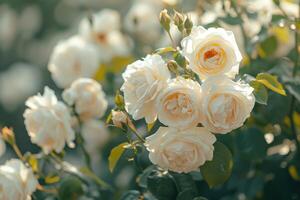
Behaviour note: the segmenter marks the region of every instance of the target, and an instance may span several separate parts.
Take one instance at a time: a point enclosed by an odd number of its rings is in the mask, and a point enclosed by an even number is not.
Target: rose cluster
[[[121,88],[124,95],[125,108],[134,120],[144,119],[148,124],[153,123],[158,119],[165,127],[160,127],[156,133],[146,138],[145,145],[149,152],[150,160],[162,168],[181,173],[185,173],[196,170],[207,161],[212,160],[214,148],[213,144],[216,140],[215,134],[225,134],[242,126],[245,121],[249,116],[255,104],[255,100],[252,87],[240,80],[233,81],[238,72],[242,57],[232,32],[219,28],[210,28],[206,29],[200,26],[194,26],[189,35],[182,39],[181,46],[177,51],[188,63],[185,70],[199,76],[186,76],[175,73],[177,77],[173,77],[169,65],[159,53],[148,55],[142,60],[138,60],[128,66],[123,74],[124,83]]]

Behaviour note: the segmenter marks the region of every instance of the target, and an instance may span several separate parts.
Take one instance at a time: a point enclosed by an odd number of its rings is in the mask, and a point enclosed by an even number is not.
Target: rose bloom
[[[102,89],[102,86],[96,81],[92,79],[86,78],[81,78],[76,80],[71,84],[70,88],[65,89],[62,95],[63,99],[67,102],[67,104],[71,106],[75,105],[75,110],[82,120],[85,120],[91,118],[101,118],[104,114],[107,108],[108,104],[105,98],[105,94]]]
[[[125,17],[125,21],[124,23],[126,30],[135,36],[137,36],[143,42],[150,44],[157,41],[160,38],[161,34],[161,26],[157,18],[158,15],[161,10],[161,8],[157,8],[156,6],[143,1],[142,2],[138,1],[132,5],[130,9]]]
[[[124,83],[121,88],[124,94],[125,106],[126,111],[131,114],[134,120],[145,118],[147,123],[151,123],[155,121],[157,117],[157,112],[155,108],[155,101],[157,96],[166,85],[168,80],[171,76],[166,64],[160,56],[155,54],[153,55],[149,55],[143,60],[139,60],[127,66],[125,71],[122,76],[124,80]]]
[[[31,195],[36,189],[38,183],[31,169],[27,168],[20,160],[16,159],[12,159],[8,161],[5,164],[0,166],[0,189],[1,187],[0,198],[2,200],[29,200],[31,199]]]
[[[87,121],[85,121],[82,125],[82,127],[81,132],[84,139],[84,144],[88,152],[93,155],[99,153],[101,147],[105,145],[109,138],[109,134],[108,131],[103,122],[95,119],[91,119]]]
[[[45,87],[43,95],[39,94],[28,99],[25,104],[29,107],[24,111],[25,124],[26,128],[31,139],[32,143],[39,145],[43,150],[47,154],[54,150],[58,153],[62,151],[66,143],[72,145],[72,141],[76,138],[73,130],[71,127],[71,117],[68,109],[66,105],[62,102],[58,101],[56,95],[55,97],[54,91],[47,87]]]
[[[210,76],[225,74],[231,78],[232,78],[238,73],[239,67],[239,63],[241,62],[242,58],[241,54],[239,50],[233,34],[231,31],[227,31],[222,28],[212,28],[206,29],[200,26],[193,28],[191,34],[183,39],[181,43],[182,47],[182,54],[187,58],[189,62],[189,66],[193,71],[199,75],[201,79],[205,79]]]
[[[97,49],[94,45],[88,43],[79,36],[74,36],[66,40],[59,42],[54,49],[51,56],[49,61],[48,68],[51,73],[53,79],[57,85],[62,88],[66,88],[75,80],[82,77],[93,77],[95,74],[99,66],[99,57]]]
[[[214,149],[213,144],[216,140],[215,136],[206,129],[202,127],[194,127],[189,129],[183,130],[179,130],[174,128],[166,127],[160,127],[156,133],[146,138],[146,146],[149,152],[149,158],[151,162],[155,164],[164,169],[169,170],[180,173],[188,173],[196,170],[208,160],[212,160],[213,156],[213,151]]]
[[[201,88],[198,82],[189,79],[185,79],[181,77],[170,80],[168,85],[160,94],[157,99],[156,104],[157,109],[158,113],[158,117],[159,121],[166,125],[171,127],[184,128],[188,127],[195,126],[199,123],[200,115],[200,111],[199,107],[201,98]]]
[[[217,77],[212,77],[204,81],[202,85],[202,108],[203,118],[201,123],[210,131],[214,133],[222,133],[224,134],[242,126],[244,122],[250,115],[255,103],[255,98],[253,94],[253,88],[246,84],[239,82],[235,82],[231,80],[225,76],[215,76]]]
[[[131,48],[131,44],[129,38],[122,34],[120,30],[121,26],[120,25],[121,21],[119,13],[117,11],[109,9],[104,9],[99,12],[92,15],[88,18],[83,18],[79,26],[79,33],[83,38],[89,42],[94,44],[97,48],[101,61],[105,62],[109,62],[113,57],[120,56],[129,56]]]

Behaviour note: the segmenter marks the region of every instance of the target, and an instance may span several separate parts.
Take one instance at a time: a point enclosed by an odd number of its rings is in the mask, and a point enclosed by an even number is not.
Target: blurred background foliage
[[[233,31],[244,58],[240,71],[254,76],[262,72],[268,72],[278,77],[287,92],[287,96],[281,96],[271,92],[268,98],[261,100],[268,105],[261,105],[257,104],[251,116],[244,127],[226,135],[219,135],[218,139],[229,148],[233,156],[233,171],[228,181],[221,186],[210,188],[199,174],[185,176],[191,187],[196,187],[197,192],[208,199],[237,200],[256,199],[281,200],[300,199],[300,156],[299,141],[300,127],[300,104],[299,33],[299,2],[295,0],[235,0],[231,1],[223,0],[182,0],[174,1],[168,0],[161,3],[154,12],[154,19],[159,25],[158,14],[163,7],[189,13],[197,24],[207,27],[220,26]],[[132,47],[129,55],[125,57],[115,57],[110,62],[102,62],[94,78],[102,83],[111,107],[115,106],[113,100],[115,92],[122,84],[121,73],[126,65],[132,61],[141,57],[157,48],[170,45],[170,41],[161,28],[154,23],[147,24],[148,18],[133,18],[133,20],[141,19],[143,26],[139,29],[147,31],[151,37],[141,31],[142,34],[130,32],[126,26],[127,13],[139,1],[121,0],[0,0],[0,126],[12,126],[15,130],[18,144],[22,151],[37,151],[37,147],[31,144],[25,130],[22,117],[25,107],[24,102],[30,96],[42,90],[44,85],[48,85],[58,93],[62,91],[53,82],[47,67],[48,61],[54,46],[60,41],[68,38],[78,32],[78,26],[82,18],[106,8],[116,9],[120,14],[122,22],[122,33],[128,36]],[[109,172],[107,160],[112,148],[127,140],[116,128],[110,128],[111,139],[99,152],[102,161],[97,164],[97,172],[103,179],[112,184],[115,190],[101,192],[102,199],[122,199],[136,199],[141,193],[145,193],[145,199],[175,199],[174,195],[179,192],[171,178],[166,175],[155,174],[152,168],[146,168],[150,165],[146,151],[142,151],[132,162],[127,160],[135,156],[131,151],[126,151],[117,165],[113,173]],[[67,191],[72,190],[80,195],[83,190],[77,180],[71,180],[75,187],[69,188],[63,188]],[[73,165],[81,165],[81,160],[71,152],[68,158]],[[147,133],[147,128],[139,121],[139,132]],[[6,155],[2,157],[1,162],[12,155],[8,149]],[[184,193],[180,199],[194,199]],[[175,31],[171,31],[176,41],[180,41]],[[37,199],[44,199],[43,194],[36,194]],[[151,132],[155,131],[159,125],[155,124]]]

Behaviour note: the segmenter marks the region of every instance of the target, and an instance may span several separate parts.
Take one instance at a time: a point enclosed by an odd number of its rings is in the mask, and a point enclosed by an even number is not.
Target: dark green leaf
[[[141,193],[139,191],[135,190],[129,190],[131,191],[126,191],[128,192],[124,193],[120,199],[121,200],[139,200],[141,196]]]
[[[192,189],[188,189],[186,190],[185,190],[179,193],[177,197],[176,196],[176,200],[184,200],[193,199],[198,196],[197,195]]]
[[[226,23],[226,24],[233,25],[237,25],[243,23],[242,19],[238,17],[235,17],[228,16],[224,17],[218,19],[220,20]]]
[[[147,185],[149,190],[153,195],[154,196],[160,200],[171,200],[175,199],[177,195],[177,191],[176,186],[169,174],[166,174],[162,172],[156,170],[151,172],[147,179]]]
[[[214,154],[213,159],[212,161],[208,161],[202,166],[200,168],[201,173],[204,178],[210,187],[212,187],[220,185],[224,183],[230,177],[232,170],[233,164],[232,155],[228,148],[223,144],[217,141],[214,145]]]
[[[78,178],[71,176],[64,179],[63,180],[59,188],[59,190],[58,195],[60,200],[75,200],[79,199],[79,197],[83,195],[84,191],[83,188],[82,183]]]

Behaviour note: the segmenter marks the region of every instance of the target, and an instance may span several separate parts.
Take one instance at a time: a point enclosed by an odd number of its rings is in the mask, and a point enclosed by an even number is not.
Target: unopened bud
[[[180,32],[182,32],[184,29],[184,18],[183,14],[180,13],[175,10],[174,11],[174,15],[173,17],[174,23],[177,27]]]
[[[159,18],[160,22],[164,29],[168,32],[170,31],[170,25],[171,19],[169,15],[167,10],[165,8],[164,10],[160,12]]]
[[[191,32],[193,26],[193,22],[191,21],[190,17],[187,16],[184,23],[184,27],[186,31],[186,32],[188,36]]]
[[[5,141],[11,145],[14,145],[15,143],[15,135],[12,129],[10,128],[4,127],[1,132],[2,132],[2,137]]]
[[[123,112],[122,111],[118,111],[112,110],[112,118],[113,124],[117,127],[122,128],[123,124],[127,124],[128,120],[128,116]]]
[[[118,108],[123,109],[124,107],[124,99],[122,95],[121,95],[119,91],[118,90],[115,96],[115,103]]]
[[[168,61],[167,66],[170,71],[176,74],[178,73],[178,67],[177,63],[173,60],[169,60],[171,61]]]

